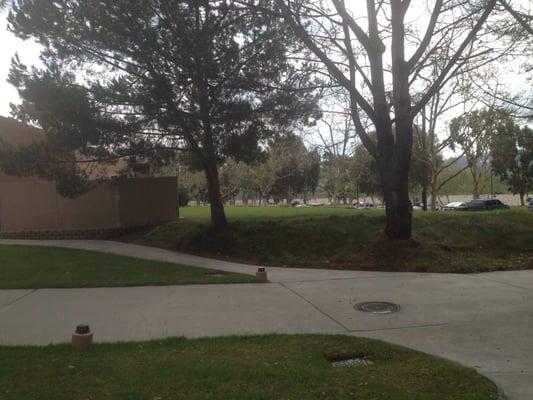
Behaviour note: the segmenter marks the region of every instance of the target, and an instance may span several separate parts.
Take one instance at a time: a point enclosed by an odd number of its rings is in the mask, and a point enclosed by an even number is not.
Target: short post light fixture
[[[257,272],[256,273],[256,281],[259,283],[266,283],[267,281],[267,273],[265,268],[263,267],[259,267]]]
[[[90,326],[81,324],[76,327],[75,333],[72,336],[72,347],[75,349],[81,349],[85,348],[89,346],[93,343],[93,334],[90,330]]]

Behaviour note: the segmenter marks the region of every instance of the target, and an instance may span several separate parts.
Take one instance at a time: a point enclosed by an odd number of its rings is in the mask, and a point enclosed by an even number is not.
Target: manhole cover
[[[400,305],[388,302],[365,302],[361,303],[355,305],[354,308],[360,311],[367,312],[375,314],[388,314],[398,312],[400,309]]]

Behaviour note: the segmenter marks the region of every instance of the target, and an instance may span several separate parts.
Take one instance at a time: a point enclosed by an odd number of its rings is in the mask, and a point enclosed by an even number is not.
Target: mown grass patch
[[[189,340],[177,339],[137,343],[99,344],[83,351],[74,351],[67,345],[44,347],[0,347],[0,397],[4,400],[122,399],[135,400],[199,399],[236,400],[295,399],[422,400],[493,400],[497,398],[496,386],[473,370],[449,361],[378,341],[347,336],[281,335],[277,336],[233,337]],[[361,367],[333,367],[328,358],[345,354],[362,355],[373,361],[372,365]]]
[[[163,226],[149,236],[139,233],[125,237],[120,240],[186,252],[233,260],[277,266],[399,271],[456,272],[476,272],[528,268],[528,257],[533,256],[533,213],[523,209],[488,212],[428,212],[416,211],[414,218],[414,242],[405,243],[386,240],[383,234],[385,219],[384,210],[357,210],[352,208],[326,207],[295,208],[287,207],[226,207],[229,223],[228,231],[216,232],[210,228],[208,207],[189,207],[181,209],[183,219],[175,223]]]
[[[254,277],[242,274],[228,273],[194,267],[152,261],[88,251],[42,247],[0,245],[0,289],[18,289],[98,287],[147,286],[197,284],[234,283],[246,283],[255,281]]]

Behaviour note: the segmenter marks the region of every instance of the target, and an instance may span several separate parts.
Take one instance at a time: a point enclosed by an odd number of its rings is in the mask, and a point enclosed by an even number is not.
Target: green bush
[[[178,187],[178,192],[177,190],[178,199],[178,203],[179,207],[187,207],[190,200],[189,192],[188,191],[185,187],[179,186]]]

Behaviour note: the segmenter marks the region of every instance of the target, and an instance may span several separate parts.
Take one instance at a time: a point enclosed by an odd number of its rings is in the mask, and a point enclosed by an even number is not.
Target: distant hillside
[[[454,163],[457,168],[457,169],[461,169],[466,167],[468,165],[468,161],[467,161],[466,157],[462,156],[464,157],[462,157],[455,161],[455,163]]]
[[[440,195],[454,195],[471,194],[473,183],[470,171],[467,169],[461,173],[446,184],[442,189]],[[467,166],[468,164],[464,156],[456,161],[453,165],[444,172],[441,177],[441,181],[445,180]],[[500,178],[493,175],[492,180],[493,189],[495,194],[502,194],[509,193],[508,186],[505,182],[502,182]],[[482,194],[490,194],[491,186],[491,179],[490,172],[487,172],[483,179],[482,187],[483,185]]]

